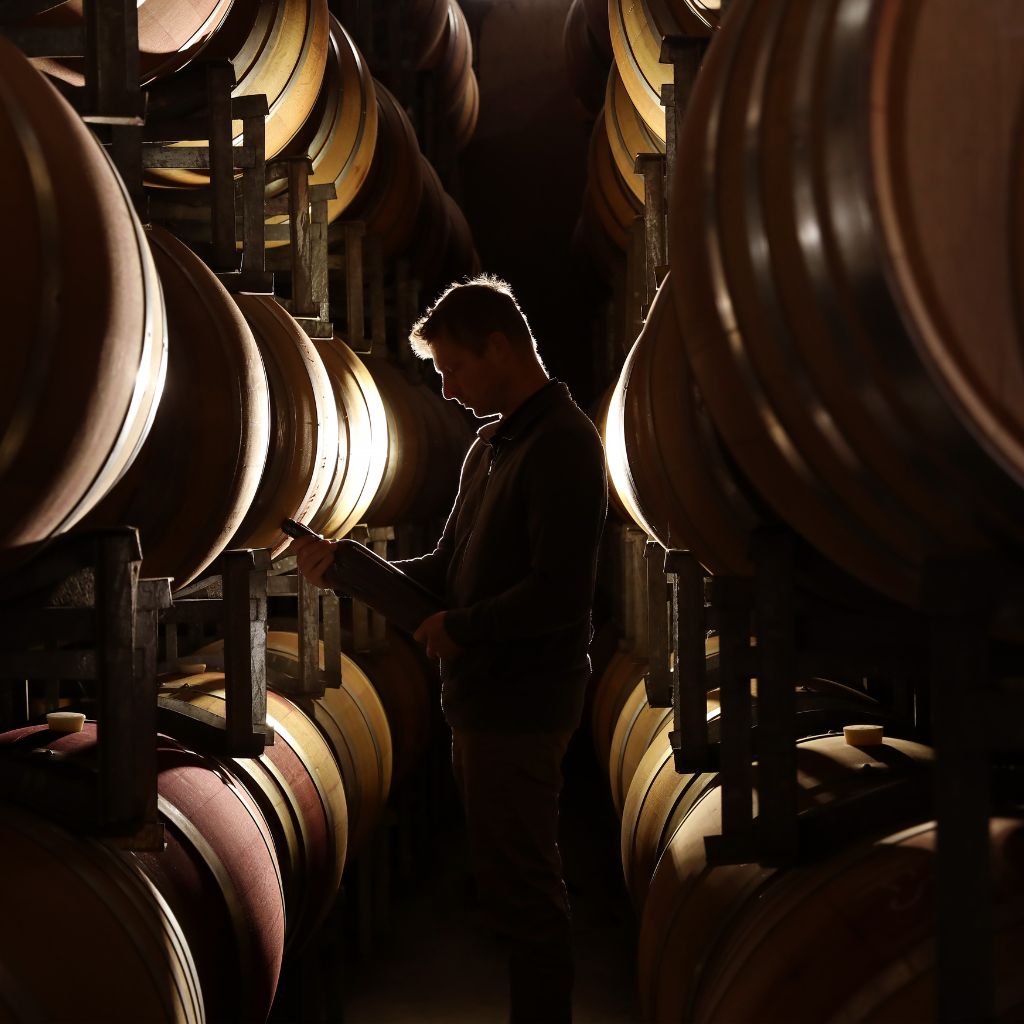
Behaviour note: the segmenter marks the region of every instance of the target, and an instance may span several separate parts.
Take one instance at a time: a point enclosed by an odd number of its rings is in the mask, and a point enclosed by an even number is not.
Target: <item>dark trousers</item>
[[[510,1017],[512,1024],[570,1021],[573,969],[569,905],[557,842],[558,804],[562,782],[561,765],[571,733],[519,734],[482,733],[453,730],[453,768],[466,816],[471,863],[482,907],[493,929],[509,942]]]

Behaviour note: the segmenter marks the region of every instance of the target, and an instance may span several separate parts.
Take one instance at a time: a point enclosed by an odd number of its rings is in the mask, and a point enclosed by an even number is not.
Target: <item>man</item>
[[[420,358],[431,358],[442,381],[442,394],[487,421],[466,456],[456,501],[434,552],[395,564],[446,599],[449,608],[424,620],[414,635],[441,664],[443,708],[453,736],[453,768],[465,809],[472,867],[482,903],[494,929],[508,939],[512,1022],[570,1021],[572,968],[569,909],[557,843],[561,764],[570,738],[579,723],[590,669],[588,651],[598,546],[608,504],[604,457],[599,434],[561,383],[548,377],[528,325],[507,283],[488,276],[451,286],[413,328],[409,343]],[[331,576],[333,543],[307,539],[296,541],[299,569],[318,586]]]

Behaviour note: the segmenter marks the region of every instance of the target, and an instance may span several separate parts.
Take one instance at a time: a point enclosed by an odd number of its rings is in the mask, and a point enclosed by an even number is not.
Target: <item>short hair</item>
[[[508,283],[494,275],[484,274],[468,280],[451,284],[413,326],[409,336],[410,348],[421,359],[431,359],[430,344],[443,334],[455,343],[479,355],[484,349],[487,337],[495,331],[505,334],[513,345],[536,351],[536,343],[526,319]]]

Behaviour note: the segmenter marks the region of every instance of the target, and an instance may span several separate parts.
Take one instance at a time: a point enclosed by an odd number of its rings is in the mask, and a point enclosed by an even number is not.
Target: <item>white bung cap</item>
[[[61,711],[47,713],[47,725],[51,731],[63,733],[72,733],[82,731],[86,717],[84,713]]]
[[[846,743],[855,747],[868,747],[882,744],[884,740],[884,729],[883,725],[867,724],[844,725],[843,732]]]

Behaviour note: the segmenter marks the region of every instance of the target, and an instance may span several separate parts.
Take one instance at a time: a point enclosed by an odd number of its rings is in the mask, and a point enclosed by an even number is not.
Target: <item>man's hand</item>
[[[463,649],[449,635],[444,625],[445,612],[441,610],[423,621],[413,635],[415,640],[425,645],[427,656],[434,658],[452,658],[462,653]]]
[[[329,589],[322,576],[333,563],[337,541],[307,537],[300,537],[293,540],[290,551],[296,555],[299,570],[313,585],[325,589]]]

